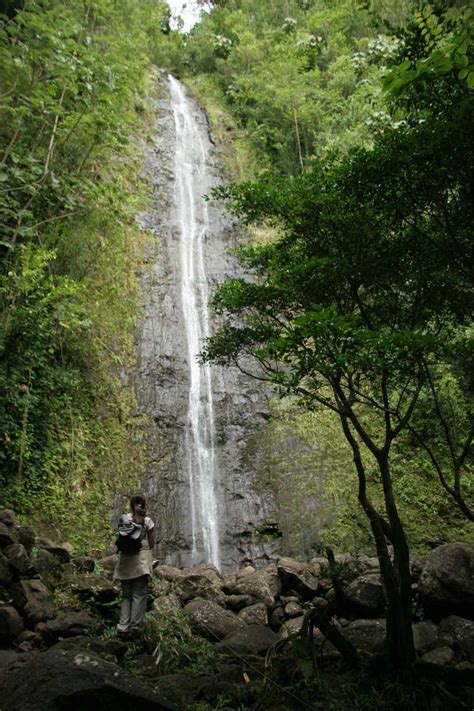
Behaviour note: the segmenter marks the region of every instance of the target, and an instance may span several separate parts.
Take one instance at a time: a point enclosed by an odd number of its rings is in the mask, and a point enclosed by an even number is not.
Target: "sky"
[[[199,6],[195,0],[167,0],[173,16],[180,16],[183,21],[183,32],[188,32],[198,20],[203,8]]]

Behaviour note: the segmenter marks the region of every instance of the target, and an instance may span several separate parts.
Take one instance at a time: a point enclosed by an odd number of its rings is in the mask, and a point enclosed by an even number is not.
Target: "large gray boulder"
[[[53,644],[62,638],[76,637],[100,632],[104,625],[102,619],[93,614],[89,611],[85,609],[84,610],[63,612],[55,618],[45,623],[40,623],[37,627],[46,643]]]
[[[0,641],[9,641],[17,637],[23,631],[23,624],[22,619],[16,609],[9,605],[2,605],[0,608]]]
[[[433,619],[440,619],[451,614],[459,615],[474,620],[474,545],[459,543],[449,543],[441,546],[432,551],[425,560],[419,583],[419,595],[425,609]]]
[[[15,583],[10,587],[10,591],[14,604],[21,612],[24,619],[31,625],[54,618],[54,599],[51,593],[45,585],[40,580],[22,580]]]
[[[226,577],[223,582],[223,590],[229,595],[238,595],[247,596],[252,602],[263,602],[269,607],[273,607],[275,599],[281,590],[281,583],[275,566],[269,566],[266,568],[256,571],[252,568],[242,570],[235,574]]]
[[[81,599],[85,601],[93,601],[98,604],[107,604],[114,601],[118,597],[119,593],[118,588],[109,580],[101,576],[92,574],[85,574],[83,575],[73,575],[69,578],[70,590],[74,593]]]
[[[8,680],[0,692],[0,707],[19,711],[83,711],[88,708],[97,711],[130,711],[171,711],[175,708],[159,695],[111,661],[106,661],[101,654],[91,651],[64,647],[61,643],[38,655]]]
[[[13,578],[11,569],[8,563],[8,560],[4,554],[0,550],[0,586],[7,587],[11,583]]]
[[[379,654],[384,649],[386,637],[386,623],[384,619],[358,619],[348,624],[344,629],[343,634],[351,641],[358,651],[367,653],[371,655]]]
[[[21,575],[25,574],[29,567],[29,557],[26,548],[20,543],[14,543],[4,548],[3,552],[8,561],[8,565],[15,575]]]
[[[221,606],[214,602],[209,600],[196,599],[186,605],[183,610],[184,615],[186,616],[193,630],[202,636],[206,637],[214,642],[223,638],[237,631],[246,627],[246,624],[241,620],[232,612],[228,610],[224,610]]]
[[[415,649],[418,655],[423,655],[432,649],[437,645],[438,633],[438,629],[435,624],[428,620],[424,620],[413,625],[413,636]]]
[[[267,606],[263,603],[257,603],[242,609],[238,614],[238,618],[247,624],[258,625],[264,625],[264,626],[268,624],[268,611]]]
[[[41,578],[44,583],[51,589],[55,589],[59,584],[63,576],[63,566],[55,555],[46,549],[35,549],[34,554],[32,557],[32,568]]]
[[[268,628],[262,625],[256,624],[251,624],[243,628],[224,638],[218,645],[218,647],[239,654],[256,654],[266,652],[277,640],[277,635]]]
[[[222,606],[225,606],[225,595],[215,582],[207,576],[198,574],[189,574],[182,578],[176,587],[176,591],[183,603],[185,603],[196,598],[211,600]]]
[[[470,661],[474,663],[474,621],[453,615],[441,621],[439,628],[439,635],[440,641],[456,649],[461,650]]]
[[[4,522],[0,522],[0,549],[2,549],[9,545],[10,545],[16,542],[12,529],[8,527]]]
[[[347,605],[351,612],[361,616],[375,618],[380,617],[384,610],[385,604],[385,595],[382,583],[378,575],[370,574],[366,574],[357,578],[350,583],[344,591]]]
[[[319,582],[315,572],[315,567],[307,563],[302,563],[293,559],[283,557],[278,559],[277,564],[277,571],[282,583],[283,591],[293,590],[300,594],[303,599],[310,600],[318,593]]]
[[[182,610],[182,606],[180,600],[175,594],[170,594],[157,597],[153,602],[151,613],[155,618],[167,618],[172,617]]]
[[[21,524],[16,526],[15,531],[16,537],[20,543],[24,546],[28,553],[32,553],[31,552],[34,546],[36,537],[34,529],[31,525],[25,524]]]

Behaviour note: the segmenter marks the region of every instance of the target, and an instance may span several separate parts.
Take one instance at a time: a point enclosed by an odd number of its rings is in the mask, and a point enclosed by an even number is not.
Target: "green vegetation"
[[[0,484],[2,503],[63,529],[74,542],[86,541],[89,546],[103,545],[111,485],[129,484],[137,465],[127,446],[129,414],[134,398],[119,377],[131,357],[131,338],[135,312],[135,271],[141,239],[132,216],[146,195],[136,179],[137,149],[129,145],[130,138],[146,130],[147,65],[158,35],[163,6],[153,1],[137,4],[131,0],[83,2],[40,0],[28,3],[10,3],[8,16],[0,17],[0,254],[0,293],[2,312],[0,327]]]
[[[411,623],[410,551],[399,502],[404,493],[394,485],[400,473],[395,464],[397,450],[413,469],[429,473],[433,487],[441,486],[456,511],[474,521],[471,451],[473,437],[471,383],[472,284],[468,265],[472,264],[472,137],[473,97],[470,90],[473,55],[473,32],[469,12],[428,8],[418,14],[406,30],[385,80],[394,114],[402,118],[377,135],[371,147],[360,147],[322,161],[316,159],[297,177],[230,186],[215,193],[229,202],[234,212],[249,222],[266,221],[280,229],[280,236],[263,244],[241,249],[241,262],[257,276],[254,280],[230,279],[218,289],[213,306],[226,321],[208,342],[203,358],[224,365],[252,354],[262,375],[285,393],[298,396],[302,405],[309,409],[321,407],[335,414],[352,455],[357,481],[358,499],[370,525],[387,594],[387,645],[394,666],[408,666],[414,657]],[[374,487],[380,491],[380,500],[373,496]],[[393,546],[394,558],[390,558],[388,545]]]

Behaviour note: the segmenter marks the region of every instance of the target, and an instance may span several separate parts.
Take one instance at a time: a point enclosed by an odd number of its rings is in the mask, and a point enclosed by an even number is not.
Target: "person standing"
[[[143,632],[143,621],[146,610],[148,582],[152,573],[152,553],[155,540],[155,525],[151,518],[146,515],[146,500],[142,494],[132,496],[130,503],[131,511],[120,518],[119,527],[119,538],[127,538],[128,542],[133,541],[133,552],[120,550],[114,573],[114,580],[120,580],[122,587],[122,599],[119,622],[116,629],[121,637],[137,637]]]

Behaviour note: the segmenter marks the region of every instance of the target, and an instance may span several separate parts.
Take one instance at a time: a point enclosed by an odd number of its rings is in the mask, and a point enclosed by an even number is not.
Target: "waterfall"
[[[218,471],[215,452],[215,427],[211,367],[207,365],[200,366],[197,361],[197,355],[201,349],[203,339],[210,335],[208,305],[209,295],[203,244],[210,227],[207,203],[203,199],[202,191],[205,184],[207,152],[187,98],[180,82],[170,75],[169,79],[176,136],[175,153],[175,178],[174,201],[180,238],[181,282],[180,288],[187,345],[189,370],[189,394],[185,436],[192,533],[192,556],[194,564],[203,561],[220,566],[218,513],[216,490]]]

